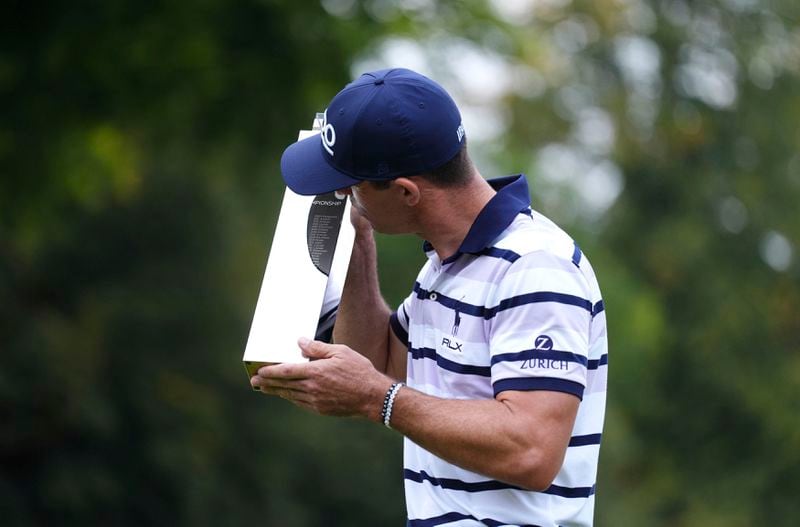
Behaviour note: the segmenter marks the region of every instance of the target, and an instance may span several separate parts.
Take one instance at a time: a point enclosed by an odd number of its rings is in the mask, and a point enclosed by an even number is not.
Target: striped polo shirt
[[[528,189],[524,174],[489,181],[498,192],[479,214],[457,253],[442,262],[428,242],[424,245],[428,259],[417,278],[413,291],[391,316],[392,331],[408,346],[407,385],[430,395],[451,399],[489,399],[506,390],[552,390],[574,395],[581,400],[565,460],[552,485],[543,492],[529,491],[464,469],[444,461],[405,438],[404,473],[408,520],[410,527],[455,526],[592,526],[598,456],[605,409],[607,369],[606,325],[602,299],[592,267],[573,240],[545,216],[531,210]]]

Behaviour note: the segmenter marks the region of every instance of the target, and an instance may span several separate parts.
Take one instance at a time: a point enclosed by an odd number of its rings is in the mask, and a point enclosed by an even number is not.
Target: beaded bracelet
[[[381,415],[382,422],[386,427],[391,428],[390,423],[393,406],[396,395],[402,386],[406,384],[402,382],[395,382],[387,391],[384,400]]]

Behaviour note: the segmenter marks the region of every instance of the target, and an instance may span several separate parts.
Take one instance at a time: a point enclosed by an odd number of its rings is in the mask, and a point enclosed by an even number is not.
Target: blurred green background
[[[317,417],[250,390],[241,361],[283,189],[278,167],[281,151],[344,84],[366,69],[409,66],[440,80],[461,105],[473,155],[485,177],[526,172],[535,206],[570,231],[594,263],[604,292],[610,335],[610,389],[598,482],[597,526],[796,526],[800,520],[800,213],[800,5],[794,0],[397,0],[258,0],[11,2],[0,7],[0,525],[205,525],[332,526],[403,525],[401,437],[368,422]],[[414,237],[379,237],[384,296],[395,306],[410,288],[423,255]]]

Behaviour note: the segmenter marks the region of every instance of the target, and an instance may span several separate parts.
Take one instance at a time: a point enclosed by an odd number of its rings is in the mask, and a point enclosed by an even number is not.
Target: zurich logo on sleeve
[[[534,353],[532,357],[524,360],[520,366],[521,370],[532,369],[559,370],[568,371],[571,366],[569,361],[565,359],[552,358],[548,353]],[[548,335],[540,335],[534,339],[534,352],[546,352],[553,350],[553,341]]]
[[[549,336],[545,335],[541,335],[536,337],[534,343],[534,350],[548,351],[553,349],[553,341]]]

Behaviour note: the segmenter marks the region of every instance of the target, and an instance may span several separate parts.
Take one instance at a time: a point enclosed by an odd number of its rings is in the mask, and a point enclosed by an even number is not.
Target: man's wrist
[[[395,381],[381,373],[380,382],[376,382],[371,389],[366,401],[366,406],[364,412],[365,417],[372,421],[379,423],[383,422],[382,410],[387,391],[390,390]]]
[[[391,428],[391,421],[395,400],[400,390],[406,384],[403,382],[394,382],[387,391],[385,395],[381,413],[381,421],[387,428]]]
[[[355,244],[362,248],[367,247],[373,247],[375,242],[374,241],[374,231],[370,224],[365,225],[367,226],[358,226],[355,230]]]

